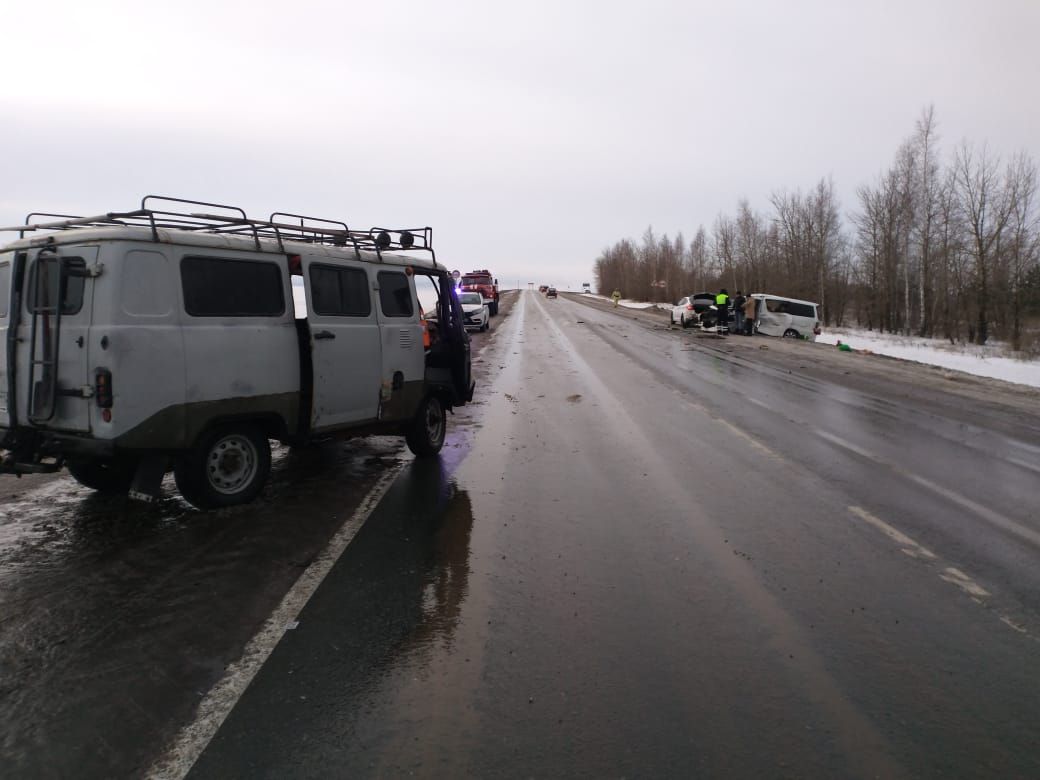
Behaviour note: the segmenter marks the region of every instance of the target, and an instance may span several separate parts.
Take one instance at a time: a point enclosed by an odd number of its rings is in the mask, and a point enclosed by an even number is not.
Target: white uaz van
[[[820,332],[818,304],[812,302],[772,295],[756,293],[750,296],[756,300],[755,319],[755,331],[770,336],[801,338],[813,341]]]
[[[260,492],[270,470],[270,439],[297,444],[315,437],[402,433],[416,455],[435,455],[444,443],[446,411],[472,400],[469,340],[448,270],[435,262],[431,229],[353,231],[344,223],[279,213],[257,221],[234,207],[150,196],[135,211],[30,224],[32,219],[61,217],[35,213],[17,228],[20,238],[0,250],[0,471],[16,474],[59,470],[64,465],[82,485],[144,497],[157,496],[162,476],[172,465],[180,494],[200,508],[247,503]],[[436,291],[436,327],[426,321],[417,299],[416,279]],[[292,276],[303,277],[307,316],[294,316]]]

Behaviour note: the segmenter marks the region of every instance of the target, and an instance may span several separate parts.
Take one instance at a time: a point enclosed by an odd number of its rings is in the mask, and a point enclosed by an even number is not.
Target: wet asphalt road
[[[666,317],[526,294],[489,336],[477,336],[478,402],[453,419],[445,452],[433,462],[413,462],[394,439],[330,443],[299,454],[278,450],[270,489],[251,507],[198,514],[169,491],[157,508],[98,498],[66,478],[3,479],[0,500],[0,777],[117,777],[145,775],[286,594],[381,481],[398,475],[196,764],[196,777],[661,775],[1038,776],[1040,551],[1040,427],[1035,394],[777,340],[708,337],[667,328]]]
[[[360,776],[775,776],[779,777],[1040,776],[1040,498],[1040,419],[1025,406],[1012,412],[987,399],[876,381],[872,374],[810,366],[786,346],[759,353],[760,339],[729,346],[637,317],[525,292],[482,356],[492,378],[443,458],[403,465],[403,470],[246,691],[190,773],[193,778]]]

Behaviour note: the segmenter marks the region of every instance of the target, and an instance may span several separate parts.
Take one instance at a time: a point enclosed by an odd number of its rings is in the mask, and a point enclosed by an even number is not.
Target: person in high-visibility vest
[[[614,308],[618,307],[621,298],[621,294],[619,290],[615,289],[610,297],[613,301]]]
[[[715,296],[715,300],[717,313],[717,321],[716,326],[717,330],[717,334],[722,335],[728,332],[729,308],[729,296],[725,288],[721,288],[720,292]]]

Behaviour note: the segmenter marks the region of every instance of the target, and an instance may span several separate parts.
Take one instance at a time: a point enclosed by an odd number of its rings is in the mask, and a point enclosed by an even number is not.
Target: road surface
[[[386,439],[325,450],[318,470],[288,458],[260,505],[210,516],[188,511],[174,498],[156,512],[99,503],[62,481],[40,487],[31,523],[9,523],[0,574],[8,620],[0,626],[6,706],[0,706],[9,775],[147,775],[181,777],[449,776],[1040,776],[1040,498],[1040,420],[1036,392],[803,343],[735,336],[724,340],[667,327],[667,317],[523,292],[478,354],[478,402],[458,415],[441,458],[414,462]],[[68,644],[53,644],[68,623],[75,627]]]

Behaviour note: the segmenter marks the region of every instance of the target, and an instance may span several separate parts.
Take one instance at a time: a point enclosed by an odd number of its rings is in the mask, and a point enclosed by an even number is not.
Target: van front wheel
[[[209,509],[248,503],[259,494],[269,475],[271,462],[270,445],[266,435],[253,425],[244,424],[216,428],[202,435],[194,448],[177,460],[174,471],[177,487],[184,498],[199,509]]]
[[[82,485],[102,493],[119,494],[126,494],[130,489],[138,464],[136,459],[127,457],[117,457],[110,459],[71,459],[66,463],[66,467],[73,478]]]
[[[446,417],[444,407],[439,398],[433,395],[428,395],[423,401],[413,421],[406,434],[406,441],[409,448],[417,457],[427,457],[435,455],[440,451],[444,443],[446,427]]]

